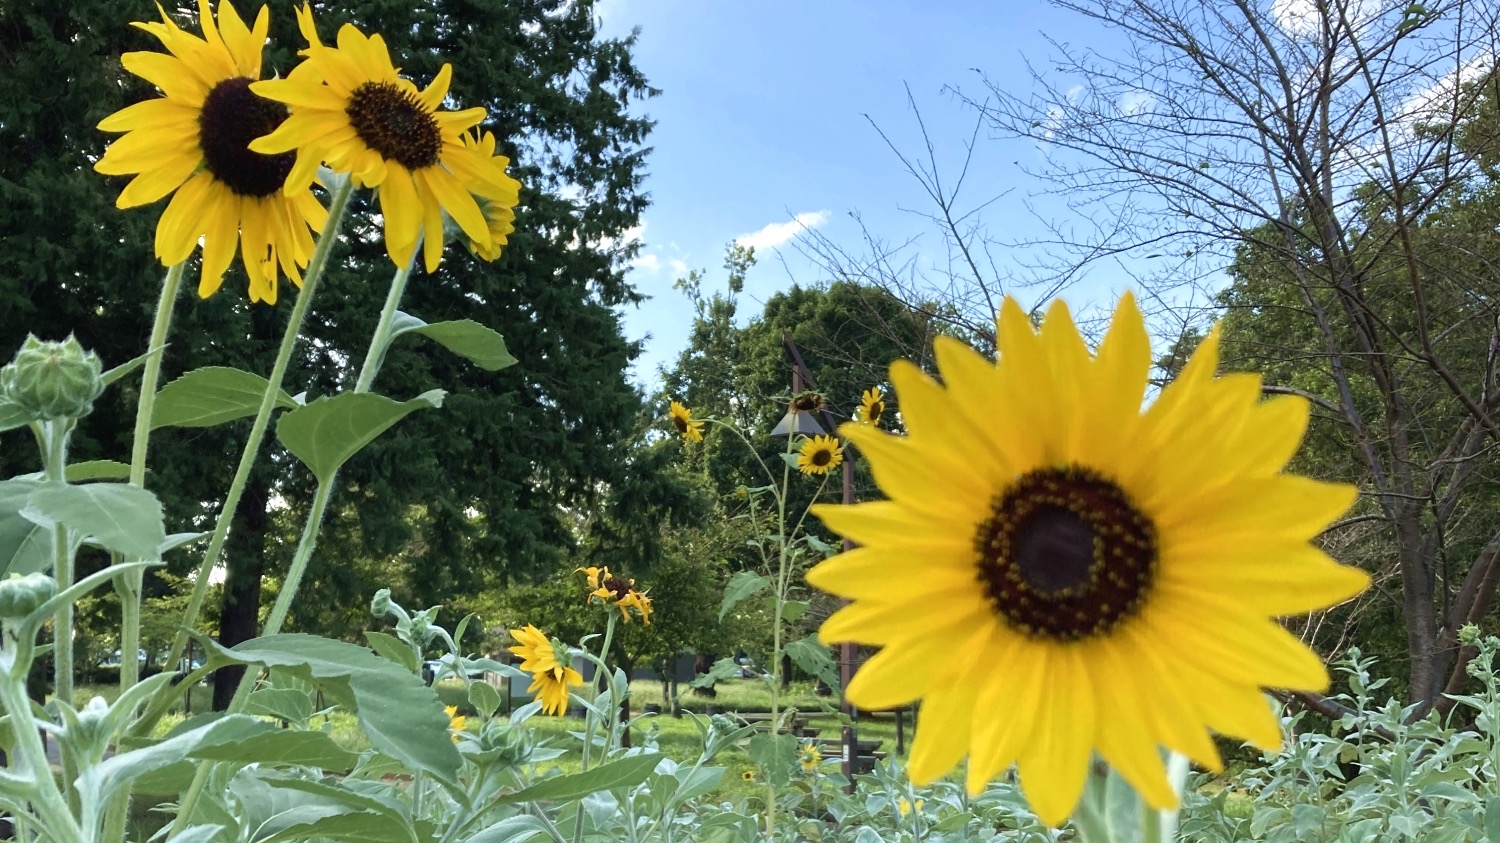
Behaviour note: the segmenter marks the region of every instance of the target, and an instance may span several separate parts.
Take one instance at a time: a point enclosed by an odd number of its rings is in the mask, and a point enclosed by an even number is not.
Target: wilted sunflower
[[[561,717],[566,711],[571,687],[584,685],[584,681],[580,673],[568,664],[566,654],[559,655],[557,646],[540,630],[531,625],[522,628],[508,630],[518,643],[508,649],[523,659],[519,669],[533,673],[533,680],[527,690],[541,702],[541,711]]]
[[[798,468],[804,474],[826,474],[838,467],[842,463],[843,457],[842,447],[836,437],[822,435],[806,438],[800,449],[798,459]]]
[[[493,246],[489,223],[475,197],[511,196],[513,182],[480,144],[465,143],[465,133],[486,117],[483,107],[454,112],[439,110],[451,86],[451,65],[445,64],[425,91],[397,73],[381,35],[366,36],[351,23],[339,29],[336,48],[321,43],[308,5],[297,11],[299,27],[310,45],[300,53],[306,57],[286,78],[256,83],[253,91],[291,107],[291,116],[275,131],[250,146],[263,153],[297,152],[287,180],[287,190],[298,190],[310,183],[319,164],[325,162],[335,171],[351,174],[359,186],[378,188],[388,253],[396,266],[405,267],[411,262],[418,240],[423,238],[426,271],[434,273],[441,259],[444,242],[443,217],[445,211],[480,250]]]
[[[166,266],[186,261],[202,238],[204,254],[198,294],[205,298],[217,291],[237,252],[242,254],[252,301],[276,302],[281,273],[298,285],[314,247],[311,231],[323,227],[328,214],[310,192],[310,180],[291,191],[282,189],[295,157],[290,153],[270,155],[249,151],[249,142],[279,127],[289,114],[286,106],[251,92],[252,83],[259,79],[269,24],[269,11],[263,6],[249,29],[229,2],[219,3],[217,25],[208,0],[198,0],[202,38],[182,30],[163,12],[163,21],[134,24],[158,38],[170,53],[132,52],[121,56],[125,69],[158,87],[165,95],[126,107],[99,123],[100,130],[127,133],[112,143],[94,167],[105,175],[136,175],[118,197],[117,206],[127,208],[152,203],[176,191],[157,224],[154,253]]]
[[[669,408],[670,417],[679,434],[688,441],[695,442],[701,442],[703,438],[702,430],[704,422],[692,419],[692,411],[680,402],[672,401]]]
[[[1143,320],[1132,298],[1126,295],[1096,355],[1090,353],[1062,303],[1052,305],[1039,335],[1016,302],[1006,299],[998,325],[998,364],[947,336],[935,343],[942,384],[902,361],[890,369],[909,435],[895,436],[865,425],[845,425],[844,434],[861,448],[888,500],[815,510],[830,528],[862,545],[812,568],[808,582],[854,601],[823,623],[821,638],[883,646],[850,682],[846,697],[858,707],[880,711],[923,698],[909,769],[913,783],[931,783],[968,755],[967,786],[974,793],[1015,761],[1032,808],[1044,822],[1057,826],[1074,810],[1095,750],[1158,809],[1176,804],[1158,747],[1179,751],[1212,770],[1221,765],[1209,730],[1244,738],[1268,750],[1280,745],[1281,729],[1261,689],[1322,690],[1329,682],[1321,660],[1274,619],[1340,603],[1368,585],[1365,573],[1335,563],[1310,542],[1354,501],[1356,489],[1282,473],[1307,427],[1307,401],[1290,396],[1261,401],[1260,377],[1246,373],[1217,377],[1218,332],[1209,333],[1180,375],[1142,410],[1152,356]]]
[[[492,262],[500,256],[502,249],[508,242],[508,235],[514,231],[515,214],[514,209],[519,200],[520,183],[506,174],[504,178],[504,189],[500,191],[475,192],[486,221],[490,240],[488,245],[466,238],[471,251],[481,259]],[[493,135],[486,131],[477,137],[467,132],[461,137],[465,146],[476,151],[492,162],[503,173],[509,162],[508,157],[495,155],[496,141]]]
[[[878,426],[885,411],[885,403],[883,394],[879,387],[873,387],[864,391],[860,407],[858,421],[862,423]]]

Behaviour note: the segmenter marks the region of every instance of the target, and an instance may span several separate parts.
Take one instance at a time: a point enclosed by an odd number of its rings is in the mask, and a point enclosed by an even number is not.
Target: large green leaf
[[[441,390],[431,390],[413,399],[404,402],[369,393],[346,393],[320,399],[285,414],[277,422],[277,437],[288,450],[310,468],[320,482],[328,482],[342,464],[402,418],[416,410],[439,407],[446,393]]]
[[[65,476],[68,483],[79,483],[96,480],[122,480],[129,477],[130,468],[128,464],[112,460],[95,460],[66,465]]]
[[[799,668],[805,672],[816,676],[831,688],[839,688],[838,666],[830,653],[829,648],[818,639],[817,635],[813,634],[788,644],[785,649],[787,656],[793,660]]]
[[[164,386],[157,395],[152,416],[152,430],[170,426],[191,427],[205,427],[255,415],[258,411],[269,382],[259,375],[228,367],[205,367],[188,373]],[[283,408],[298,407],[296,401],[284,391],[278,391],[276,405]]]
[[[105,801],[133,780],[147,773],[161,769],[184,759],[196,748],[205,744],[219,744],[246,739],[274,728],[268,723],[246,715],[228,715],[201,726],[177,734],[154,744],[120,753],[82,771],[75,782],[79,791],[94,794],[98,802]]]
[[[280,669],[316,685],[355,716],[375,749],[405,763],[409,768],[427,771],[451,781],[460,763],[460,757],[447,732],[449,721],[434,690],[406,669],[358,645],[304,634],[285,634],[254,639],[229,650],[205,639],[204,644],[233,661]]]
[[[757,593],[770,585],[771,581],[769,577],[752,571],[740,571],[735,574],[725,586],[718,619],[722,621],[730,610],[741,601]]]
[[[41,525],[61,524],[82,535],[90,537],[100,546],[135,558],[154,559],[166,540],[161,504],[151,492],[128,484],[118,483],[97,483],[85,485],[68,485],[60,483],[42,483],[30,494],[21,514]]]
[[[523,843],[533,838],[547,833],[547,826],[538,818],[528,814],[524,814],[508,818],[483,829],[467,839],[466,843]]]
[[[12,479],[0,482],[0,578],[13,573],[21,575],[50,569],[51,563],[51,531],[20,514],[29,497],[43,483],[33,480]]]
[[[554,777],[518,791],[496,797],[496,803],[518,803],[543,800],[561,802],[575,800],[596,792],[637,785],[649,776],[664,756],[652,752],[618,759],[584,772]]]
[[[285,730],[280,729],[230,743],[196,747],[191,754],[194,758],[252,763],[295,765],[313,767],[336,772],[346,772],[357,758],[356,754],[340,747],[329,735],[319,731]]]
[[[406,333],[416,333],[433,340],[452,352],[469,360],[486,371],[496,371],[515,364],[517,360],[508,351],[501,334],[477,322],[468,319],[435,323],[429,323],[405,313],[398,312],[393,323],[392,340]]]

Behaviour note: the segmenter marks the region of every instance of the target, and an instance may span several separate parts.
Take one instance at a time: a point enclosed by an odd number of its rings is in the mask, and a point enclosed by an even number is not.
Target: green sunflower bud
[[[28,616],[57,593],[57,582],[51,577],[41,573],[32,573],[25,576],[21,576],[13,574],[0,582],[0,618],[11,620],[18,620]]]
[[[376,617],[383,617],[390,612],[392,602],[391,591],[387,588],[382,588],[376,592],[371,601],[370,608],[371,614]]]
[[[1458,631],[1458,639],[1461,644],[1473,646],[1478,644],[1481,634],[1481,629],[1477,625],[1470,623],[1465,623]]]
[[[91,411],[93,402],[103,390],[102,365],[95,353],[85,351],[73,336],[62,342],[41,341],[29,334],[23,345],[12,362],[0,370],[0,392],[7,399],[30,413],[35,419],[44,421],[62,418],[81,418]]]

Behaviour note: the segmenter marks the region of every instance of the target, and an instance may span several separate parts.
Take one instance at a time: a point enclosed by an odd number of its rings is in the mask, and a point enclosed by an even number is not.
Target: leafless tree
[[[1161,270],[1136,278],[1143,296],[1168,309],[1225,301],[1226,269],[1259,282],[1232,303],[1253,312],[1282,307],[1308,333],[1254,350],[1256,360],[1278,359],[1317,373],[1312,387],[1267,376],[1268,391],[1304,393],[1324,419],[1334,419],[1357,465],[1365,503],[1350,525],[1380,525],[1384,552],[1365,559],[1389,585],[1366,600],[1392,600],[1405,624],[1411,701],[1447,710],[1473,653],[1458,646],[1458,628],[1487,614],[1500,580],[1500,533],[1494,533],[1494,506],[1479,490],[1494,487],[1486,456],[1500,444],[1500,292],[1494,219],[1478,227],[1453,213],[1454,206],[1497,182],[1485,162],[1499,133],[1471,131],[1499,101],[1494,70],[1500,4],[1471,0],[1053,0],[1124,40],[1118,55],[1053,42],[1050,65],[1032,70],[1029,92],[981,77],[978,92],[955,88],[993,134],[1032,140],[1043,153],[1033,173],[1066,211],[1051,218],[1047,237],[1011,244],[1052,258],[1034,269],[1036,280],[1063,290],[1089,265],[1108,259],[1152,260]],[[953,299],[963,313],[990,294],[994,276],[973,260]],[[954,241],[975,243],[974,223],[949,216],[950,192],[927,190]],[[939,179],[901,159],[926,187]],[[1179,310],[1187,324],[1200,312]]]

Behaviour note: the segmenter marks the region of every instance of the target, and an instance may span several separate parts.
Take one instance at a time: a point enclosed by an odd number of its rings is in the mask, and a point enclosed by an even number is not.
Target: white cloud
[[[1302,37],[1314,35],[1322,29],[1322,18],[1319,11],[1320,0],[1273,0],[1271,4],[1271,16],[1277,27],[1289,36]],[[1380,15],[1382,3],[1377,0],[1332,0],[1344,3],[1343,14],[1357,29]],[[1338,10],[1336,6],[1328,6],[1329,14],[1336,14]]]
[[[673,274],[677,276],[685,276],[689,271],[689,265],[683,260],[674,258],[669,261],[669,266]]]
[[[631,268],[646,270],[653,273],[660,269],[661,265],[661,260],[659,255],[652,253],[643,253],[634,258],[630,263]]]
[[[1127,91],[1118,98],[1117,106],[1121,114],[1127,116],[1137,116],[1150,110],[1156,105],[1157,99],[1152,93],[1145,91]]]
[[[759,250],[773,249],[791,240],[804,230],[816,228],[827,222],[830,217],[830,212],[825,210],[795,214],[792,220],[780,223],[772,223],[755,232],[741,235],[734,240],[737,245],[749,247]]]

